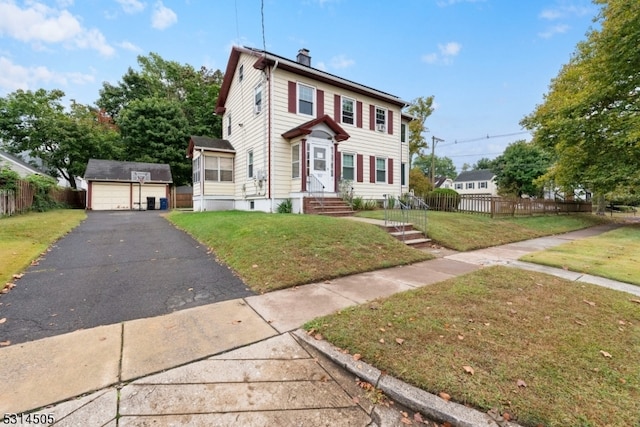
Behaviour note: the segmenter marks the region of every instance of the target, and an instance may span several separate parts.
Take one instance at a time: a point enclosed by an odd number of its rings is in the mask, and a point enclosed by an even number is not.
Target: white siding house
[[[495,174],[489,170],[476,170],[472,171],[461,172],[453,182],[453,189],[461,195],[481,195],[498,196],[498,191],[495,179]]]
[[[337,196],[341,183],[353,189],[354,195],[369,199],[383,200],[385,194],[399,195],[408,191],[409,157],[406,126],[411,118],[401,113],[407,103],[396,96],[347,80],[312,67],[308,50],[300,50],[295,61],[261,50],[233,46],[229,59],[215,112],[222,116],[223,130],[222,140],[191,141],[187,155],[194,161],[194,210],[237,209],[273,212],[283,200],[292,199],[294,213],[303,213],[304,198],[321,189],[324,196]],[[210,158],[220,169],[218,173],[207,174],[203,166],[208,164]],[[233,169],[222,178],[223,165]]]

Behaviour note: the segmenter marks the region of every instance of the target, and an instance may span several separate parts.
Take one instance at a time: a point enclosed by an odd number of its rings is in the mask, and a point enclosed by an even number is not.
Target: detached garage
[[[171,170],[169,164],[161,164],[90,159],[88,163],[84,177],[88,185],[86,207],[90,210],[137,210],[166,209],[170,194],[170,186],[172,182]]]

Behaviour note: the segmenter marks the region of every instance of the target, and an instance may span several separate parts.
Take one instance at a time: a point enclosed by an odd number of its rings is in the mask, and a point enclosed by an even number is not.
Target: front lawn
[[[412,263],[433,258],[430,254],[410,248],[390,236],[378,227],[343,218],[335,218],[315,215],[271,214],[256,212],[228,211],[191,213],[173,211],[167,216],[171,222],[211,248],[218,258],[233,269],[255,292],[265,292],[393,266]]]
[[[520,260],[567,269],[573,271],[590,274],[624,282],[640,285],[640,224],[626,226],[597,236],[571,242],[542,251],[523,256]]]
[[[435,394],[446,393],[452,400],[485,411],[494,408],[526,427],[605,426],[627,427],[640,425],[640,300],[628,294],[588,284],[566,281],[552,276],[504,267],[490,267],[459,277],[348,309],[310,322],[304,327],[320,334],[330,342],[393,376]]]
[[[462,213],[433,211],[429,211],[427,236],[435,242],[445,247],[461,251],[466,251],[494,246],[555,234],[559,234],[600,224],[611,220],[600,216],[588,214],[564,215],[554,215],[493,219],[486,215],[477,215]],[[384,219],[384,210],[358,212],[359,216],[381,219]]]

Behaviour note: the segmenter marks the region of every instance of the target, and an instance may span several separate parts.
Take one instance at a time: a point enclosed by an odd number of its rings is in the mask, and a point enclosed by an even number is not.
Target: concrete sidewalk
[[[372,404],[355,381],[355,376],[378,387],[395,400],[425,415],[441,418],[455,425],[497,425],[489,416],[436,398],[382,374],[374,368],[345,356],[325,342],[315,342],[297,329],[305,322],[355,304],[448,279],[490,265],[499,264],[545,272],[568,279],[592,283],[640,295],[639,287],[586,275],[519,262],[518,258],[527,253],[608,231],[611,226],[601,226],[585,230],[465,253],[457,253],[417,264],[350,276],[334,280],[183,310],[162,316],[123,322],[0,348],[0,408],[3,414],[38,410],[38,414],[51,414],[56,426],[229,425],[265,426],[270,425],[398,425],[401,415],[398,410]]]

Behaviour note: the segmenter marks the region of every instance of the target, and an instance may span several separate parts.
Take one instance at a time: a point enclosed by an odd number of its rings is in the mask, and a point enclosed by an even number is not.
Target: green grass
[[[597,225],[611,220],[603,217],[589,214],[569,215],[555,215],[498,219],[493,219],[485,215],[475,215],[460,213],[429,211],[428,216],[428,227],[427,234],[434,242],[451,249],[466,251],[500,245],[549,235],[562,233]],[[376,211],[365,211],[358,214],[360,216],[380,219],[384,219],[384,211],[378,210]]]
[[[567,269],[573,271],[590,274],[633,284],[640,285],[640,224],[626,226],[597,236],[571,242],[542,251],[523,256],[520,260]]]
[[[279,214],[233,211],[193,213],[181,213],[174,211],[167,216],[169,220],[211,248],[219,260],[231,267],[255,292],[265,292],[357,273],[430,259],[431,255],[408,247],[390,236],[378,227],[346,219],[311,215]]]
[[[87,216],[83,210],[76,210],[62,209],[39,213],[34,212],[13,216],[0,218],[0,288],[4,288],[7,282],[11,281],[13,276],[27,268],[32,261],[40,256],[50,245],[79,224]]]
[[[485,411],[495,407],[524,426],[639,426],[640,422],[640,308],[631,295],[587,284],[567,281],[551,276],[503,267],[491,267],[463,276],[352,308],[310,322],[305,327],[318,332],[329,341],[392,375],[429,392],[450,394],[452,400]],[[465,371],[464,366],[473,368],[473,375]]]

